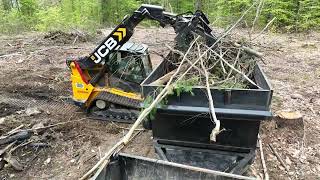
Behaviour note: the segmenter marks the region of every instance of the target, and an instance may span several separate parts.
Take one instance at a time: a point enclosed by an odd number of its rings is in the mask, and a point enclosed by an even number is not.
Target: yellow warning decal
[[[126,38],[126,28],[118,28],[116,32],[113,33],[113,35],[118,37],[118,42],[120,42],[125,36]]]

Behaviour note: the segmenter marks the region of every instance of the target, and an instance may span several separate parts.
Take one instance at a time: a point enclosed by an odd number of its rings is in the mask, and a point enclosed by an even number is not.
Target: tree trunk
[[[203,6],[204,0],[196,0],[196,5],[195,3],[196,10],[203,10]]]
[[[297,33],[298,29],[298,28],[300,20],[300,7],[301,9],[300,4],[300,0],[295,0],[294,3],[294,19],[295,23],[294,21],[295,25],[294,23],[295,27],[295,30]]]
[[[111,8],[109,7],[110,3],[107,2],[111,0],[101,0],[101,7],[102,23],[104,24],[108,23],[109,17],[109,13],[107,12],[111,11]]]

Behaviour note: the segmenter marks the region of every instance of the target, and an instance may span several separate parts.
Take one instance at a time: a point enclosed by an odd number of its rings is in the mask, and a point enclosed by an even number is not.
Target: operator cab
[[[109,57],[106,62],[108,69],[109,82],[111,87],[116,87],[121,89],[127,92],[140,92],[140,85],[145,78],[151,73],[152,69],[150,58],[148,51],[148,46],[144,44],[137,43],[127,42],[117,51],[109,55]]]
[[[104,75],[97,84],[97,86],[102,87],[113,87],[121,90],[127,92],[140,93],[141,89],[140,85],[145,78],[151,73],[152,67],[147,45],[138,43],[127,42],[118,50],[114,52],[109,55],[105,62],[97,66],[92,60],[88,60],[88,57],[85,57],[74,60],[75,59],[67,59],[67,64],[69,68],[73,69],[73,76],[78,78],[73,78],[74,84],[84,84],[83,80],[87,80],[85,81],[90,84],[90,80],[99,72],[103,65],[102,64],[106,65],[108,67]],[[70,66],[73,61],[76,64],[71,67]]]

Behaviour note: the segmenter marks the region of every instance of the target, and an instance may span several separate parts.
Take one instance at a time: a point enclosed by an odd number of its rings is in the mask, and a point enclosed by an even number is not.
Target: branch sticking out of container
[[[210,140],[214,142],[216,142],[216,137],[220,132],[220,122],[217,118],[215,112],[213,101],[213,99],[211,93],[209,81],[209,75],[207,69],[205,68],[203,60],[201,58],[201,66],[205,74],[206,82],[206,88],[208,97],[210,112],[211,117],[212,117],[215,124],[215,126],[212,131],[210,135]],[[198,43],[198,50],[200,55],[200,48]]]

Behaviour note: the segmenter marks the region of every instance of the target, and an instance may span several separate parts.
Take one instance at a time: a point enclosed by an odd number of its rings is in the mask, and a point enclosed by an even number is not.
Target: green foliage
[[[60,7],[59,5],[60,11],[60,20],[65,27],[67,28],[71,28],[84,29],[87,31],[93,31],[100,27],[99,22],[101,17],[100,12],[101,8],[100,7],[99,0],[62,0]]]
[[[0,16],[3,18],[0,18],[0,25],[1,23],[0,33],[9,34],[15,34],[20,32],[25,31],[29,29],[28,24],[23,21],[18,10],[11,10],[10,12],[6,12],[6,11],[0,9]]]
[[[49,7],[48,9],[44,10],[39,10],[39,12],[37,14],[38,17],[42,17],[39,19],[39,23],[36,24],[35,27],[37,30],[42,31],[46,31],[64,29],[65,27],[66,18],[62,15],[61,10],[59,7]]]
[[[143,105],[143,109],[144,109],[150,106],[154,100],[153,97],[149,96],[147,96],[144,100]],[[155,119],[155,117],[157,110],[156,108],[153,108],[148,115],[151,120]]]
[[[247,84],[240,81],[241,82],[234,82],[234,80],[232,79],[227,81],[226,81],[218,86],[216,87],[219,89],[244,89],[248,88]]]
[[[266,0],[262,14],[262,20],[265,24],[273,18],[276,17],[276,21],[272,24],[279,30],[292,32],[293,31],[301,31],[313,29],[319,29],[320,25],[320,1],[316,0],[284,0],[280,1],[274,0]]]
[[[150,96],[147,96],[144,100],[143,105],[143,109],[144,109],[150,106],[154,100],[154,97]],[[156,111],[157,113],[157,108],[156,107],[152,108],[152,109],[148,115],[151,120],[155,119]],[[158,107],[162,107],[166,106],[167,102],[168,102],[167,99],[168,98],[164,98],[158,105]],[[159,89],[158,92],[161,92],[162,90],[163,89]]]
[[[192,91],[194,86],[198,84],[199,80],[199,78],[195,76],[192,77],[188,79],[179,81],[176,85],[175,83],[173,94],[174,92],[178,97],[179,95],[180,97],[181,93],[186,92],[192,94],[190,95],[194,95],[194,93]]]
[[[175,85],[173,90],[168,93],[169,95],[173,95],[180,96],[182,92],[192,93],[190,94],[193,95],[194,95],[192,91],[194,86],[199,82],[199,78],[194,76],[190,78],[189,79],[180,81],[176,84]],[[144,109],[150,106],[154,100],[154,97],[150,96],[147,96],[144,100],[143,105]],[[148,116],[152,121],[154,119],[157,111],[157,109],[155,106],[151,111]],[[163,107],[167,105],[168,101],[168,100],[166,96],[158,105],[158,107]],[[161,92],[162,90],[163,89],[158,89],[158,92]]]
[[[14,5],[10,3],[8,3],[12,1],[7,1],[6,0],[7,4],[3,4],[3,8],[4,9],[0,8],[0,17],[1,15],[0,21],[1,25],[0,32],[3,33],[9,34],[13,33],[17,33],[28,30],[33,30],[34,25],[37,21],[38,19],[36,15],[38,6],[38,4],[36,0],[20,0],[18,8],[12,8],[10,7]]]
[[[35,0],[20,0],[19,2],[20,8],[19,8],[22,15],[23,15],[27,17],[34,17],[36,13],[38,6],[38,2]]]
[[[217,9],[213,10],[205,10],[205,12],[207,11],[210,18],[216,25],[225,26],[236,21],[241,16],[243,12],[249,8],[252,4],[252,0],[227,0],[229,1],[223,0],[218,0],[212,5]],[[246,16],[246,20],[253,20],[252,15],[254,15],[254,13],[249,13],[247,17]]]
[[[320,25],[320,1],[318,0],[264,0],[263,8],[258,20],[258,27],[262,28],[272,19],[275,17],[276,19],[273,24],[274,29],[282,31],[301,31],[313,29],[319,29]],[[258,7],[258,0],[220,0],[210,1],[206,4],[208,5],[204,7],[204,10],[208,15],[214,24],[220,26],[225,26],[233,23],[240,17],[242,13],[252,5],[252,3],[256,2]],[[256,6],[245,16],[244,20],[247,24],[245,25],[251,27],[256,11]],[[216,7],[213,9],[209,9],[205,7]]]
[[[298,25],[300,25],[299,28],[303,30],[313,29],[317,29],[318,31],[320,24],[320,1],[318,0],[303,0],[299,5],[299,22],[302,23]]]
[[[136,10],[142,3],[142,1],[138,0],[123,0],[125,1],[119,0],[101,0],[101,7],[100,5],[101,11],[101,23],[105,25],[106,24],[108,25],[113,24],[117,24],[122,21],[125,16],[125,15],[130,14]]]
[[[112,26],[116,25],[123,19],[125,15],[130,14],[135,10],[143,3],[165,6],[166,11],[171,11],[175,13],[184,13],[190,11],[194,12],[198,6],[206,13],[213,24],[217,26],[225,27],[235,22],[241,15],[246,10],[254,3],[259,4],[257,0],[196,0],[192,1],[180,0],[69,0],[51,1],[29,0],[1,0],[0,9],[0,22],[1,24],[0,33],[18,33],[24,31],[36,30],[40,31],[61,30],[66,30],[75,28],[93,32],[97,29],[107,25]],[[320,0],[265,0],[262,11],[256,24],[257,28],[263,28],[272,18],[277,17],[273,24],[273,29],[284,31],[293,31],[318,30],[320,26]],[[255,16],[256,6],[245,16],[243,26],[250,27]],[[152,26],[159,24],[153,21],[143,21],[141,25]]]
[[[277,0],[267,0],[265,4],[262,14],[265,22],[269,21],[273,18],[275,17],[277,18],[273,25],[278,28],[280,28],[284,30],[289,30],[295,27],[296,15],[296,13],[294,13],[295,9],[296,8],[293,0],[275,1]]]

